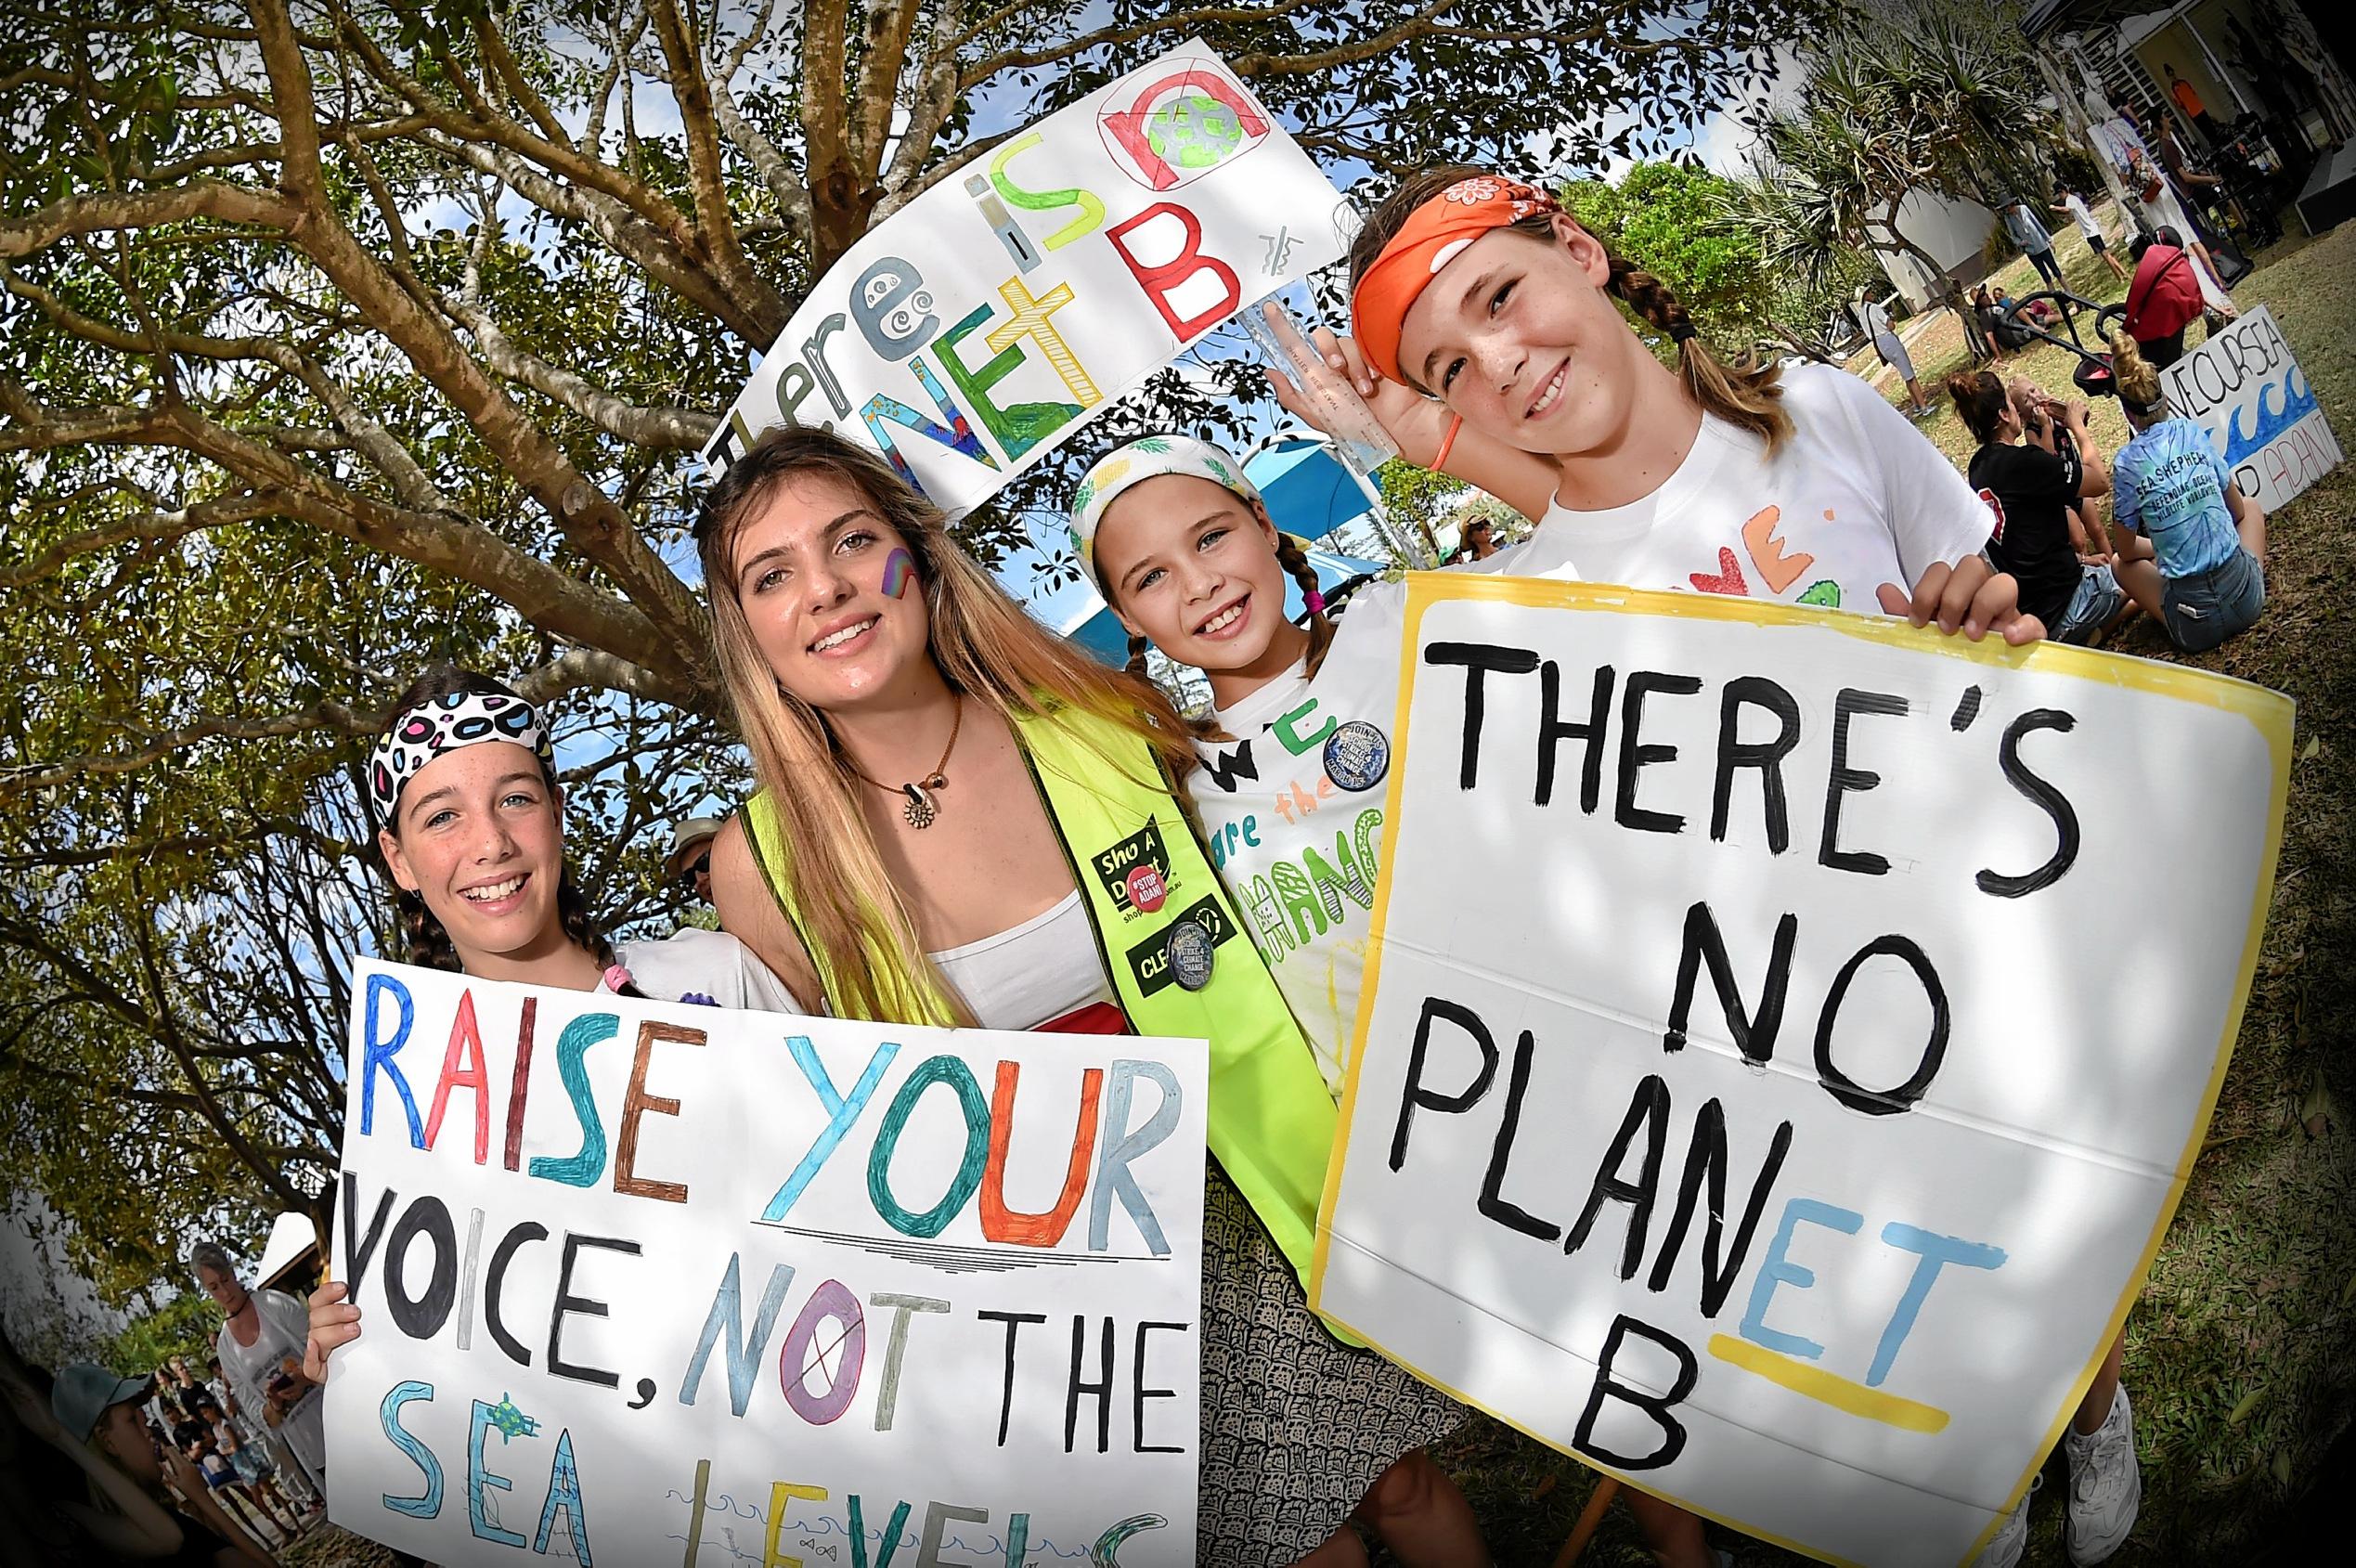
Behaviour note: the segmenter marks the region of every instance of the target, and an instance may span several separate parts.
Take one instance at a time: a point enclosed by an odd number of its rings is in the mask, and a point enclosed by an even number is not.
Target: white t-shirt
[[[761,960],[732,935],[687,927],[667,939],[615,943],[616,953],[638,990],[650,999],[797,1015],[805,1010]],[[597,991],[609,991],[602,978]]]
[[[225,1376],[245,1414],[266,1428],[266,1392],[274,1371],[291,1355],[299,1369],[308,1331],[308,1313],[304,1303],[280,1290],[262,1289],[251,1292],[260,1324],[252,1345],[240,1344],[226,1321],[216,1335],[215,1350],[222,1362]],[[323,1390],[315,1385],[305,1390],[273,1431],[315,1476],[324,1471]]]
[[[1708,414],[1688,456],[1653,493],[1622,507],[1576,512],[1556,502],[1529,539],[1466,569],[1507,575],[1573,579],[1651,590],[1698,590],[1879,614],[1876,589],[1888,583],[1907,591],[1935,562],[1951,563],[1981,551],[1993,529],[1993,515],[1952,461],[1864,382],[1835,367],[1814,364],[1786,369],[1780,382],[1794,432],[1770,461],[1759,438]]]
[[[2064,195],[2064,202],[2084,236],[2090,240],[2104,238],[2102,228],[2082,199],[2074,191]]]
[[[1403,584],[1371,583],[1353,593],[1314,682],[1300,663],[1213,719],[1233,742],[1196,742],[1201,764],[1187,779],[1213,859],[1241,916],[1295,1016],[1331,1091],[1340,1092],[1360,992],[1380,854],[1385,777],[1366,775],[1364,761],[1339,760],[1350,788],[1327,775],[1326,744],[1345,723],[1365,723],[1380,732],[1386,747],[1396,715],[1405,595]]]

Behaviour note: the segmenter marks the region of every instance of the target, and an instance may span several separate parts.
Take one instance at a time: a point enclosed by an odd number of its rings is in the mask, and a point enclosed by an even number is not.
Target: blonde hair
[[[2156,419],[2166,412],[2166,398],[2158,370],[2143,357],[2134,339],[2124,330],[2115,330],[2110,336],[2113,384],[2124,406],[2144,417]]]
[[[946,532],[946,517],[875,453],[822,428],[784,427],[764,434],[704,498],[695,532],[712,611],[714,646],[734,719],[774,807],[792,868],[795,927],[827,984],[835,1015],[913,1024],[971,1025],[975,1020],[925,953],[908,906],[890,877],[860,802],[861,789],[822,711],[784,689],[759,649],[741,603],[734,554],[742,532],[785,480],[816,473],[850,485],[900,534],[913,561],[929,616],[929,654],[952,691],[972,698],[1009,721],[1071,707],[1122,727],[1150,746],[1167,785],[1194,761],[1187,732],[1165,697],[1151,684],[1107,667],[1040,627]],[[886,1008],[913,999],[924,1017],[887,1018]]]
[[[1748,351],[1737,361],[1723,360],[1699,334],[1687,310],[1663,281],[1620,254],[1598,235],[1611,270],[1603,291],[1673,342],[1676,348],[1680,383],[1688,396],[1702,409],[1765,440],[1770,457],[1793,434],[1792,420],[1780,405],[1780,366]],[[1443,166],[1409,175],[1370,213],[1350,249],[1350,272],[1353,290],[1414,212],[1454,183],[1494,174],[1474,166]],[[1537,213],[1507,226],[1515,232],[1547,244],[1555,243],[1554,213]]]

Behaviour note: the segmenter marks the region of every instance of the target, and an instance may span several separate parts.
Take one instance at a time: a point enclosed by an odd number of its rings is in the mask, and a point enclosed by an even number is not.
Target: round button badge
[[[1327,741],[1323,754],[1323,767],[1328,778],[1338,786],[1354,793],[1369,789],[1386,777],[1392,751],[1382,730],[1366,720],[1353,720],[1340,725]]]
[[[1210,983],[1215,960],[1215,947],[1210,933],[1193,920],[1182,918],[1172,927],[1165,940],[1165,953],[1172,975],[1183,988],[1190,991],[1200,991]]]
[[[1139,865],[1131,870],[1123,882],[1131,907],[1139,912],[1151,914],[1162,907],[1168,897],[1167,885],[1158,869],[1151,865]]]

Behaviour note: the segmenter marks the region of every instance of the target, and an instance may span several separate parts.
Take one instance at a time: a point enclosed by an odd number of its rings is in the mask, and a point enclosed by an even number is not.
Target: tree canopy
[[[1775,285],[1764,264],[1757,238],[1745,227],[1720,223],[1719,215],[1735,195],[1737,183],[1702,167],[1663,161],[1637,162],[1617,185],[1597,180],[1573,183],[1561,191],[1565,203],[1588,229],[1610,241],[1617,251],[1659,278],[1672,290],[1711,339],[1729,348],[1742,349],[1773,330]],[[1665,357],[1674,347],[1664,337],[1638,325]]]
[[[594,902],[615,927],[674,914],[649,829],[742,784],[723,727],[687,536],[699,445],[812,281],[856,239],[967,159],[1190,36],[1216,48],[1339,180],[1379,188],[1402,170],[1447,159],[1565,170],[1659,150],[1753,71],[1812,0],[1492,0],[1368,8],[1351,0],[1256,0],[1215,6],[888,0],[718,5],[717,0],[0,0],[0,96],[11,132],[0,167],[0,653],[10,671],[0,812],[0,1151],[72,1222],[95,1276],[120,1300],[205,1218],[256,1228],[267,1209],[320,1205],[335,1157],[347,957],[387,945],[381,874],[351,770],[393,695],[421,664],[447,657],[500,673],[559,713],[574,859]],[[1153,399],[1112,416],[1234,433],[1260,373],[1237,363],[1158,382]],[[1023,540],[1025,510],[1060,499],[1068,464],[1051,462],[963,527],[985,559]]]

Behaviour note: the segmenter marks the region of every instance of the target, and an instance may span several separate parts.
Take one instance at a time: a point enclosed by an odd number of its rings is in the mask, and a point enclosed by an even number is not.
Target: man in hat
[[[709,904],[711,897],[710,860],[713,842],[725,825],[725,818],[697,817],[681,821],[675,829],[673,845],[665,864],[666,877],[680,883],[696,901]]]

